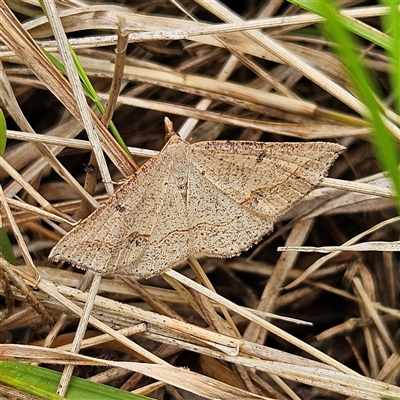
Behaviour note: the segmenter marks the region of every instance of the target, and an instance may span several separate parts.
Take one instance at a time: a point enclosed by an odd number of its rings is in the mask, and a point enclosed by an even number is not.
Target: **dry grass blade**
[[[288,255],[290,256],[284,255],[281,256],[277,263],[273,273],[264,289],[264,295],[261,296],[257,311],[270,312],[275,308],[274,306],[280,291],[286,279],[289,272],[293,267],[297,259],[297,255],[293,254]],[[295,225],[287,239],[287,244],[302,243],[305,241],[312,227],[314,221],[310,218]],[[252,323],[247,328],[243,337],[247,340],[258,343],[264,343],[267,335],[267,330],[261,328],[259,325]]]
[[[92,204],[97,205],[96,201],[89,196],[72,176],[59,162],[53,153],[54,148],[49,148],[40,141],[36,143],[37,149],[43,157],[34,167],[28,168],[22,175],[21,180],[29,180],[45,167],[48,164],[75,189]],[[1,63],[0,68],[2,70],[1,79],[1,85],[4,103],[6,104],[10,114],[21,128],[26,130],[34,134],[35,132],[23,114],[16,99],[9,81]],[[10,163],[16,168],[24,166],[25,162],[36,158],[33,150],[27,143],[25,146],[19,147],[16,151],[9,155]],[[5,193],[10,197],[19,191],[21,187],[17,180],[15,180],[5,188]]]
[[[37,142],[47,144],[52,144],[64,147],[69,147],[77,149],[86,150],[92,149],[89,141],[80,139],[64,138],[55,136],[47,135],[34,135],[30,133],[22,132],[18,131],[8,130],[7,135],[8,139],[12,139],[29,142]],[[132,155],[140,157],[150,157],[154,156],[159,152],[152,150],[134,147],[129,147],[128,149]]]
[[[311,353],[315,357],[335,367],[339,370],[347,373],[353,376],[354,372],[322,353],[289,335],[285,332],[259,317],[216,294],[211,292],[185,277],[181,276],[171,269],[166,274],[180,281],[190,287],[194,288],[199,292],[236,312],[253,322],[293,344],[299,347],[303,350]]]
[[[111,182],[111,178],[95,127],[94,121],[86,100],[78,72],[71,53],[66,35],[63,28],[54,1],[44,1],[48,18],[58,45],[59,51],[64,63],[80,115],[82,121],[89,138],[94,153],[98,164],[100,173],[102,178],[108,195],[111,195],[115,192]]]
[[[73,354],[53,349],[37,349],[36,347],[8,345],[0,345],[0,350],[5,360],[23,360],[27,361],[38,360],[45,362],[57,364],[102,365],[124,368],[136,371],[185,389],[190,389],[195,393],[210,398],[229,399],[233,398],[248,399],[269,399],[269,397],[255,395],[203,376],[198,376],[194,373],[183,368],[177,368],[171,366],[129,362],[119,362],[95,359],[86,356]],[[310,368],[304,367],[294,372],[299,378],[303,375],[310,383],[316,375],[323,378],[320,382],[321,386],[334,388],[338,391],[349,396],[357,396],[371,400],[377,396],[385,396],[389,397],[398,395],[397,388],[391,385],[375,383],[374,387],[368,385],[370,379],[362,377],[355,377],[350,381],[347,376],[334,371],[316,371]],[[280,369],[284,373],[284,368],[278,363],[271,363],[269,370]],[[256,363],[256,368],[264,368]]]
[[[158,365],[141,363],[104,361],[80,355],[74,355],[70,353],[51,349],[43,349],[38,352],[35,348],[24,347],[31,355],[27,357],[21,354],[22,347],[16,348],[0,345],[0,351],[3,355],[3,359],[12,360],[24,359],[26,362],[33,359],[54,364],[66,364],[112,366],[127,369],[147,375],[183,389],[189,390],[193,393],[209,398],[229,399],[238,398],[245,400],[249,399],[262,399],[266,400],[271,399],[266,397],[257,395],[228,385],[224,383],[202,376],[183,368],[179,368],[165,365]]]
[[[321,258],[313,264],[303,273],[301,277],[298,278],[287,286],[287,288],[293,287],[297,285],[312,274],[325,263],[339,254],[340,250],[331,253]],[[395,217],[380,223],[366,231],[354,237],[345,243],[344,242],[344,246],[349,246],[355,244],[359,240],[371,233],[393,223],[399,223],[399,217]]]
[[[39,194],[29,183],[24,180],[21,176],[4,158],[0,156],[0,167],[6,172],[17,182],[21,185],[21,187],[29,193],[46,211],[55,213],[57,212],[50,203]]]
[[[136,351],[144,357],[156,363],[166,364],[165,362],[144,349],[142,349],[133,342],[128,340],[122,335],[113,330],[103,323],[94,319],[94,318],[90,316],[89,321],[92,325],[97,327],[123,343],[129,347]],[[67,299],[62,296],[58,291],[56,287],[48,282],[41,281],[37,285],[46,293],[47,293],[69,308],[73,312],[81,316],[83,311],[73,303]]]
[[[349,92],[345,90],[319,71],[310,67],[310,65],[276,42],[264,34],[256,31],[244,31],[242,34],[266,49],[281,60],[283,62],[299,70],[303,75],[307,77],[312,81],[324,87],[329,92],[338,98],[361,114],[365,114],[366,111],[363,104],[356,99],[355,97],[351,96]],[[230,22],[241,22],[241,18],[238,17],[233,13],[227,7],[220,4],[216,1],[206,1],[198,0],[197,2],[214,14],[223,20]]]
[[[301,246],[288,246],[278,247],[278,251],[293,251],[310,252],[329,253],[335,251],[400,251],[400,241],[388,242],[377,242],[373,241],[371,242],[360,243],[348,246],[325,246],[321,247]]]
[[[12,268],[5,260],[0,260],[1,266],[2,269],[8,278],[12,281],[14,285],[18,287],[24,295],[27,300],[31,305],[43,318],[44,322],[50,326],[54,324],[54,320],[53,317],[49,311],[38,299],[34,292],[18,274]]]
[[[38,47],[32,39],[22,27],[19,22],[11,12],[2,0],[0,4],[1,20],[1,26],[0,37],[15,53],[19,55],[38,77],[54,94],[79,121],[81,119],[76,102],[74,98],[69,84],[61,74]],[[115,141],[109,133],[102,125],[96,116],[92,114],[96,129],[108,155],[121,169],[126,175],[130,175],[134,171],[131,161],[122,150],[120,147],[115,145]]]

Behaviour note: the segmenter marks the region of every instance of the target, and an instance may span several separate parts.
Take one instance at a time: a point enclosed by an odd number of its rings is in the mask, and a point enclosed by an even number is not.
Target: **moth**
[[[246,141],[206,141],[190,144],[173,131],[171,126],[167,143],[160,153],[146,162],[136,173],[125,182],[113,196],[60,240],[52,250],[49,257],[53,261],[65,261],[78,267],[102,274],[111,273],[139,278],[148,278],[162,273],[191,257],[233,257],[250,248],[272,230],[277,219],[300,201],[312,190],[319,185],[335,160],[345,148],[337,144],[324,142],[288,143],[277,142],[269,143]]]

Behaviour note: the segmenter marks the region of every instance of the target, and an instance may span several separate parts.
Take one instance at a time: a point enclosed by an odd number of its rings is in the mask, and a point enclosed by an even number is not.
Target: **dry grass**
[[[399,318],[399,226],[388,180],[378,167],[370,145],[364,107],[352,92],[344,68],[314,29],[318,18],[284,2],[236,2],[237,12],[255,28],[265,28],[265,35],[214,1],[184,1],[185,6],[204,23],[189,20],[172,2],[125,1],[125,7],[80,1],[56,1],[62,24],[85,70],[103,101],[110,103],[107,110],[134,157],[134,163],[104,127],[94,111],[85,107],[76,82],[74,89],[41,52],[35,42],[59,58],[51,27],[34,1],[10,2],[23,26],[1,1],[1,38],[8,46],[0,45],[2,106],[8,118],[8,145],[4,158],[0,158],[0,175],[3,192],[2,224],[12,236],[18,269],[0,261],[12,286],[0,286],[6,306],[0,326],[8,345],[0,348],[0,359],[20,359],[36,363],[90,365],[74,369],[77,375],[159,399],[231,398],[365,398],[400,397]],[[189,265],[141,283],[111,276],[103,277],[80,355],[67,354],[87,295],[79,289],[84,274],[65,265],[53,265],[46,260],[50,249],[69,227],[69,223],[87,215],[115,189],[113,183],[128,175],[163,146],[163,116],[168,115],[183,138],[190,141],[222,139],[273,141],[331,140],[348,147],[329,173],[332,177],[280,220],[271,236],[238,258],[199,260],[205,276],[192,259]],[[366,46],[363,55],[385,93],[384,104],[392,104],[388,89],[386,56],[378,47]],[[347,14],[378,27],[383,8],[347,1]],[[324,256],[314,252],[278,251],[278,247],[311,246],[337,246]],[[290,320],[267,318],[271,312],[314,323],[309,325]],[[394,121],[399,118],[387,107],[386,115]],[[357,247],[348,247],[362,242],[375,242]],[[91,145],[81,125],[90,133]],[[96,148],[96,159],[89,151]]]

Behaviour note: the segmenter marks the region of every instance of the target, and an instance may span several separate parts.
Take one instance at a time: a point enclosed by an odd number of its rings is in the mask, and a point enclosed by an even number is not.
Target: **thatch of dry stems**
[[[0,345],[0,358],[52,364],[92,365],[91,369],[77,369],[78,373],[91,375],[91,379],[158,398],[193,398],[194,394],[208,398],[298,398],[351,396],[368,399],[400,396],[399,325],[399,245],[399,226],[386,177],[378,170],[368,139],[364,107],[352,92],[343,67],[320,36],[310,36],[304,28],[314,29],[318,19],[285,2],[236,2],[237,14],[221,3],[199,0],[182,2],[194,19],[189,18],[174,2],[124,2],[124,6],[70,1],[55,1],[64,29],[85,70],[105,104],[109,100],[108,112],[139,165],[163,146],[163,117],[168,114],[181,136],[190,141],[228,139],[272,141],[315,140],[337,141],[348,149],[332,169],[324,187],[315,191],[280,220],[273,235],[242,256],[231,260],[199,260],[217,293],[203,293],[193,272],[186,266],[175,272],[141,283],[109,276],[102,280],[80,356],[67,353],[78,319],[88,295],[79,290],[83,274],[66,266],[50,265],[46,255],[72,222],[86,215],[105,199],[103,179],[109,195],[116,181],[131,174],[136,167],[101,122],[96,111],[89,109],[95,125],[89,143],[82,127],[84,118],[70,83],[40,50],[39,45],[59,58],[58,47],[49,23],[33,1],[19,1],[19,9],[10,10],[4,0],[0,0],[0,33],[1,103],[8,117],[8,149],[0,161],[0,179],[9,212],[2,211],[2,225],[16,237],[17,270],[2,260],[1,264],[12,284],[0,286],[7,303],[16,305],[5,310],[0,329],[8,333],[11,345]],[[363,56],[378,74],[382,87],[387,87],[387,60],[378,48],[366,47]],[[359,2],[347,2],[346,15],[378,24],[383,7],[355,7]],[[279,246],[321,247],[342,245],[321,256],[315,253],[277,252]],[[266,317],[272,312],[312,322],[313,326]],[[108,158],[91,156],[89,151],[100,144]],[[28,20],[22,10],[33,13]],[[42,279],[36,281],[35,268]]]

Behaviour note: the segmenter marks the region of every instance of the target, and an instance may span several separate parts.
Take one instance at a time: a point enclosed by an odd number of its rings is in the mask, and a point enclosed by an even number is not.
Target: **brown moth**
[[[140,278],[147,278],[160,274],[191,257],[233,257],[248,249],[271,231],[276,220],[320,184],[335,160],[345,148],[337,144],[321,142],[293,143],[269,143],[245,141],[208,141],[191,144],[182,139],[175,132],[169,131],[168,141],[160,153],[146,162],[110,199],[68,233],[51,251],[49,258],[54,261],[66,261],[78,267],[103,274],[112,273]]]

